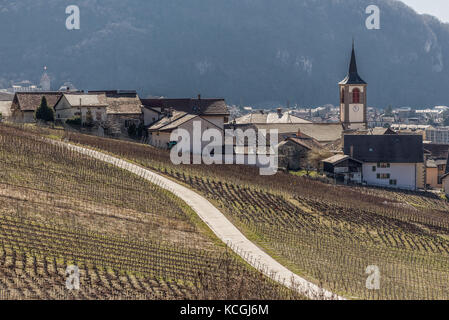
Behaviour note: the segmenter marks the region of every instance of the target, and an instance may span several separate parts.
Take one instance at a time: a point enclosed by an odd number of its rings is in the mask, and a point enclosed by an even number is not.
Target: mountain
[[[369,106],[382,107],[389,105],[400,106],[449,105],[449,26],[430,16],[418,14],[401,2],[394,0],[124,0],[0,0],[0,86],[7,86],[13,81],[28,79],[38,83],[44,66],[48,66],[53,88],[58,89],[63,82],[71,81],[80,89],[137,89],[142,96],[161,95],[172,97],[193,96],[200,93],[205,97],[225,97],[229,103],[261,105],[285,103],[304,105],[338,104],[339,97],[337,83],[346,76],[353,36],[355,40],[359,73],[368,84]],[[67,6],[76,3],[80,7],[81,30],[67,30],[65,26]],[[380,8],[381,30],[369,30],[365,27],[366,7],[374,3]]]

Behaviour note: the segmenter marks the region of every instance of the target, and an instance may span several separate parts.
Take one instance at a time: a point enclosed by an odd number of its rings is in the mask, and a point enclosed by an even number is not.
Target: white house
[[[146,114],[146,119],[145,124],[148,125],[153,119],[157,117],[157,112],[161,112],[162,116],[174,111],[183,112],[187,114],[202,116],[200,117],[210,122],[222,129],[224,128],[224,124],[228,122],[230,114],[228,110],[224,99],[219,99],[215,98],[211,99],[208,98],[204,99],[199,95],[197,99],[186,98],[178,99],[159,98],[155,99],[142,99],[143,110]]]
[[[64,93],[55,105],[55,119],[63,121],[76,117],[80,117],[82,122],[85,123],[88,117],[89,111],[93,122],[104,122],[107,118],[106,110],[107,106],[105,94],[95,94],[73,93]]]
[[[176,142],[171,137],[172,132],[177,129],[184,129],[188,132],[190,139],[190,149],[193,154],[193,140],[196,138],[202,139],[201,138],[205,130],[212,129],[219,130],[223,138],[222,143],[223,145],[224,133],[223,128],[218,126],[214,123],[200,116],[180,111],[173,111],[172,113],[168,114],[148,128],[148,143],[159,148],[166,149],[170,148],[170,144]],[[206,146],[209,142],[201,142],[201,151]],[[194,123],[199,129],[195,134],[194,132]]]
[[[424,186],[425,174],[424,160],[423,139],[422,135],[344,135],[344,153],[349,156],[362,162],[362,182],[368,185],[414,190]]]
[[[162,112],[161,108],[155,108],[147,106],[144,105],[142,109],[143,115],[144,125],[146,126],[151,125],[160,120],[164,115]]]

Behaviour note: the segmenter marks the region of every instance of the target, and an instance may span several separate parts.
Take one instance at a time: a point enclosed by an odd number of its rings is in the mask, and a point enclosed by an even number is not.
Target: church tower
[[[352,51],[348,75],[339,83],[340,93],[340,120],[346,130],[367,129],[367,83],[358,75],[355,51],[353,42],[352,47]]]
[[[46,65],[44,68],[44,72],[41,78],[40,82],[40,86],[43,91],[50,91],[51,87],[51,81],[46,71],[47,69]]]

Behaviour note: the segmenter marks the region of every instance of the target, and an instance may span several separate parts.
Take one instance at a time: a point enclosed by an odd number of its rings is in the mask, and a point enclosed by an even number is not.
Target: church
[[[342,123],[344,130],[367,130],[367,84],[358,74],[355,51],[353,42],[348,75],[339,83],[340,91],[340,122]]]

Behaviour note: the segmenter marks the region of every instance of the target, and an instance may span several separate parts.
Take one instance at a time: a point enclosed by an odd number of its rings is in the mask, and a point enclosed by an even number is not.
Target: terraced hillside
[[[42,137],[34,132],[0,124],[0,298],[27,299],[145,299],[273,299],[300,298],[288,290],[275,284],[239,260],[214,238],[181,200],[160,188],[123,170],[46,142]],[[80,276],[79,290],[69,290],[66,285],[67,278],[74,279],[66,271],[68,266],[77,266]]]
[[[104,139],[66,132],[64,138],[70,141],[106,151],[131,160],[183,183],[198,191],[212,201],[251,239],[255,241],[274,257],[294,271],[334,292],[352,298],[375,299],[449,299],[449,203],[435,196],[367,188],[356,188],[328,185],[301,177],[280,173],[271,177],[259,176],[257,168],[241,166],[176,166],[171,164],[168,153],[139,144]],[[380,269],[381,283],[379,291],[366,289],[367,268],[374,265]]]

